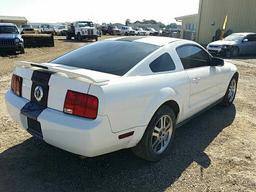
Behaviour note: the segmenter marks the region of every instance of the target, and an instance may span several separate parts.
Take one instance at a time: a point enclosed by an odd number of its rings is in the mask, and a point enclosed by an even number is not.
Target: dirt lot
[[[26,49],[26,54],[15,57],[0,57],[0,158],[0,192],[19,191],[69,191],[180,191],[223,191],[227,192],[242,191],[256,191],[256,70],[256,59],[246,58],[232,60],[238,67],[240,71],[240,79],[237,98],[234,105],[228,108],[217,106],[192,121],[178,130],[174,144],[174,150],[170,156],[157,163],[149,163],[135,157],[129,150],[125,150],[95,158],[81,159],[74,155],[48,145],[43,142],[33,138],[8,117],[4,103],[4,95],[10,83],[10,72],[13,68],[16,61],[23,60],[38,62],[44,62],[84,44],[67,42],[57,39],[55,48]]]

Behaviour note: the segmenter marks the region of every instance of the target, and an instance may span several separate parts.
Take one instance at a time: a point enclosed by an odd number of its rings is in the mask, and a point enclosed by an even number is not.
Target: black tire
[[[25,52],[24,46],[23,48],[21,48],[20,54],[24,54]]]
[[[82,39],[81,34],[79,32],[76,36],[76,40],[81,41]]]
[[[233,104],[233,103],[235,99],[237,90],[238,78],[238,74],[235,74],[232,78],[230,82],[225,95],[221,103],[222,106],[226,106],[227,107]],[[233,85],[234,81],[235,83],[235,89],[233,90],[234,92],[232,96],[231,95],[230,90]]]
[[[226,57],[229,58],[234,58],[239,56],[239,48],[237,47],[233,47],[233,48],[227,51],[226,52]]]
[[[98,37],[95,37],[95,41],[98,41]]]
[[[132,150],[134,154],[143,159],[154,162],[160,160],[169,154],[170,154],[172,144],[174,137],[175,132],[176,116],[174,112],[169,106],[165,105],[163,105],[163,106],[159,108],[152,118],[148,125],[146,130],[141,140]],[[167,141],[165,148],[166,147],[162,152],[158,153],[154,152],[152,141],[153,143],[153,133],[156,133],[155,130],[162,116],[163,118],[164,116],[167,117],[167,116],[171,119],[170,124],[172,127],[172,132],[169,137],[169,133],[167,138],[171,138]],[[162,142],[160,141],[161,142],[157,145],[154,146],[158,147],[159,145],[160,143],[160,146]],[[162,134],[162,136],[159,134],[160,137],[164,136]],[[158,140],[157,138],[155,141]]]
[[[231,56],[231,51],[229,50],[224,52],[226,53],[224,54],[226,58],[230,58]]]
[[[239,55],[239,48],[238,47],[234,47],[232,50],[232,57],[238,57]]]
[[[69,34],[67,34],[66,37],[67,40],[71,40],[71,35]]]

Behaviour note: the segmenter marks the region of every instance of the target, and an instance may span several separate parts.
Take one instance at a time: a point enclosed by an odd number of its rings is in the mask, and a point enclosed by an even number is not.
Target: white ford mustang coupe
[[[195,42],[185,40],[163,37],[121,37],[90,44],[66,54],[48,63],[39,64],[28,62],[19,62],[14,70],[10,89],[6,94],[6,101],[9,114],[25,129],[34,136],[42,139],[49,144],[73,153],[88,157],[96,156],[131,147],[136,155],[150,161],[158,161],[170,152],[176,128],[202,111],[218,103],[228,106],[232,104],[235,98],[238,79],[237,67],[221,59],[212,57],[205,49]]]

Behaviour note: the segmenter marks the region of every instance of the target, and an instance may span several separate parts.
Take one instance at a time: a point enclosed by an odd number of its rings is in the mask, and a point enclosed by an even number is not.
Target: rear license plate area
[[[22,108],[21,113],[23,115],[27,118],[27,130],[31,135],[35,136],[40,139],[43,139],[42,129],[41,128],[41,124],[37,119],[38,117],[45,108],[35,103],[31,102],[29,102]]]

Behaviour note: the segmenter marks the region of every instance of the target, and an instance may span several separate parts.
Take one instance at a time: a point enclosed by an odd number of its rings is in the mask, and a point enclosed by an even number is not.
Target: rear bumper
[[[118,135],[113,133],[112,133],[109,121],[107,116],[98,116],[96,120],[91,120],[83,118],[73,116],[48,108],[42,111],[35,121],[39,123],[41,131],[42,139],[46,142],[52,145],[67,151],[77,154],[85,156],[90,157],[96,156],[115,151],[124,148],[131,147],[131,141],[133,141],[133,137],[127,138],[122,140],[118,139]],[[21,98],[12,93],[12,91],[8,91],[5,96],[6,103],[8,111],[12,118],[19,123],[26,130],[33,135],[39,136],[28,130],[30,130],[29,126],[36,126],[36,124],[31,124],[28,120],[29,118],[21,113],[22,108],[26,105],[29,101],[23,98]]]

